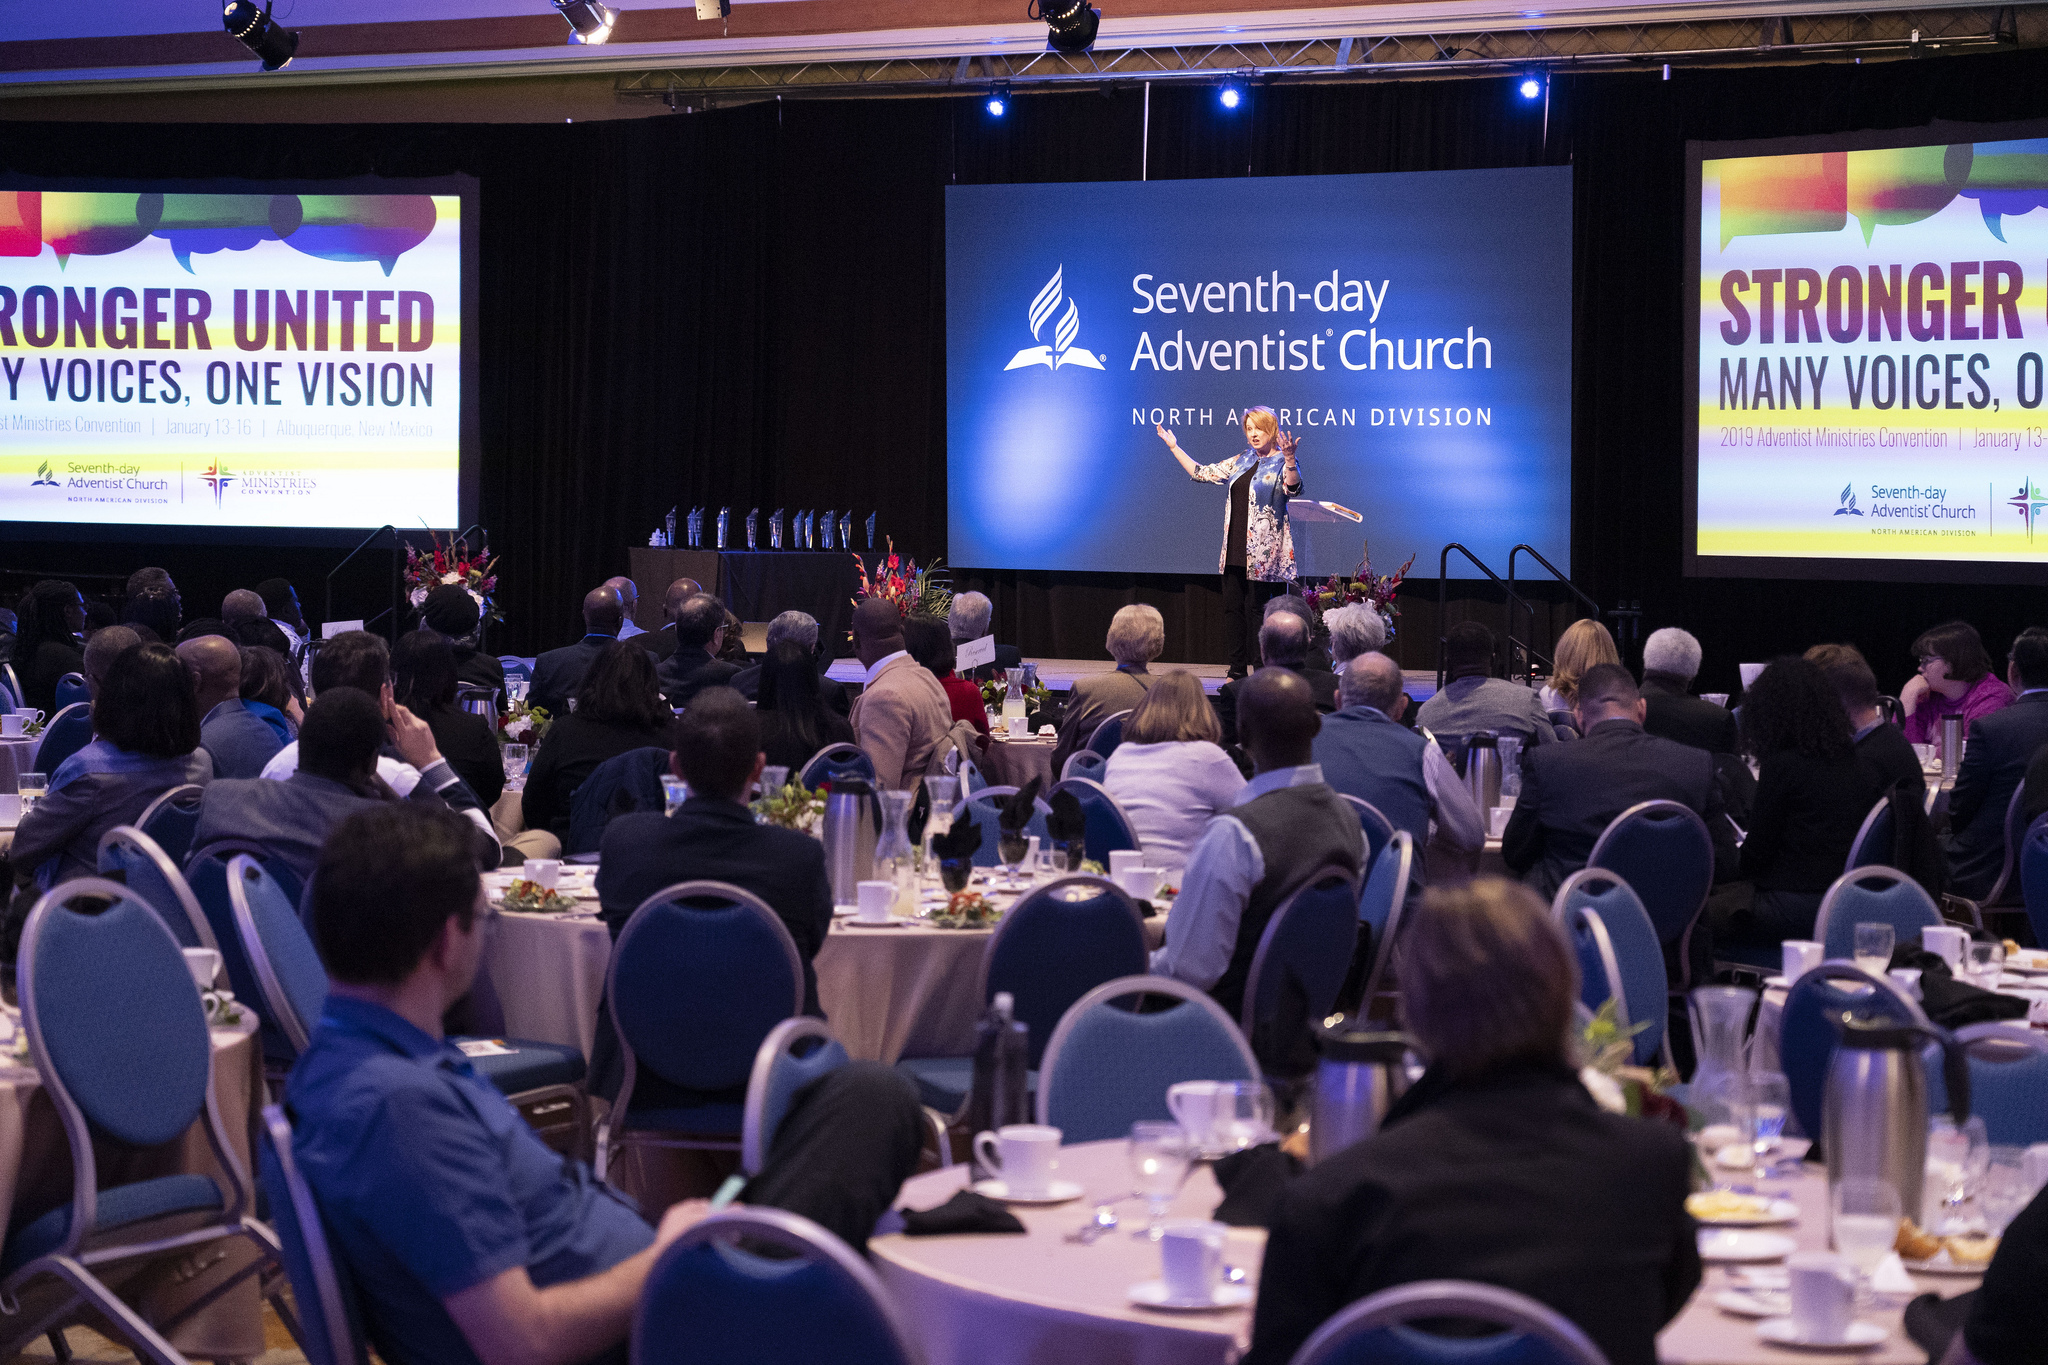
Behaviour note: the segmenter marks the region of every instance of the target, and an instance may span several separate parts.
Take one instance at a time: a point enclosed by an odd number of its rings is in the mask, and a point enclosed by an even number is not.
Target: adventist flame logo
[[[2044,510],[2048,510],[2048,495],[2028,477],[2023,483],[2014,497],[2008,503],[2020,512],[2027,529],[2027,536],[2030,544],[2034,538],[2035,524],[2041,517]]]
[[[1845,486],[1840,495],[1840,505],[1833,514],[1838,516],[1843,515],[1862,516],[1862,512],[1857,506],[1852,484]]]
[[[1010,370],[1039,363],[1052,368],[1074,365],[1101,370],[1105,367],[1091,351],[1071,349],[1078,331],[1078,308],[1074,301],[1066,299],[1067,309],[1055,326],[1053,346],[1041,345],[1020,350],[1004,368]],[[1043,326],[1057,311],[1063,299],[1063,264],[1033,300],[1027,313],[1032,337],[1037,339]]]
[[[36,477],[32,482],[31,487],[43,486],[58,487],[60,483],[54,476],[49,462],[45,461],[40,464]]]
[[[221,506],[225,489],[233,478],[223,462],[219,461],[205,469],[200,476],[203,481],[207,483],[214,493],[217,508]]]

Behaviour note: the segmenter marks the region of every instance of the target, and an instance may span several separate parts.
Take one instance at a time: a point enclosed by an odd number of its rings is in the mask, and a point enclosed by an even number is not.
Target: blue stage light
[[[1238,107],[1242,99],[1242,93],[1235,84],[1223,86],[1219,94],[1219,99],[1224,108],[1233,110]]]
[[[1542,94],[1543,86],[1538,77],[1531,75],[1524,77],[1518,88],[1523,99],[1534,100]]]
[[[988,113],[991,117],[1002,118],[1006,112],[1006,102],[1002,96],[998,94],[989,96],[985,106]]]

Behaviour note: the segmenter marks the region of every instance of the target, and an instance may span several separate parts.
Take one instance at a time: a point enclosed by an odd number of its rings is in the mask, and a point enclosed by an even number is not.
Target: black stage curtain
[[[881,509],[880,527],[921,559],[945,554],[943,187],[950,183],[1137,178],[1145,96],[1135,84],[1111,93],[1024,94],[995,122],[970,98],[767,102],[715,113],[578,125],[189,126],[10,122],[0,169],[36,175],[307,177],[473,173],[482,183],[483,517],[503,562],[504,648],[529,652],[574,638],[583,591],[625,564],[671,504]],[[1907,643],[1923,626],[1958,615],[1978,622],[1994,650],[2048,611],[2041,589],[1683,579],[1681,575],[1683,142],[2036,117],[2048,111],[2048,53],[2030,51],[1867,64],[1555,76],[1548,108],[1515,97],[1510,78],[1265,87],[1236,115],[1223,115],[1208,88],[1153,88],[1148,172],[1156,178],[1310,174],[1571,163],[1575,170],[1573,561],[1577,580],[1604,605],[1639,604],[1644,628],[1684,623],[1706,644],[1705,687],[1733,690],[1736,663],[1843,637],[1863,644],[1888,687],[1908,675]],[[997,598],[999,630],[1034,655],[1091,656],[1116,605],[1146,599],[1168,611],[1172,657],[1221,659],[1215,580],[959,569],[956,576]],[[10,545],[5,566],[124,567],[153,557],[186,578],[188,603],[317,555]],[[1413,588],[1398,650],[1410,668],[1434,664],[1435,583]],[[1284,191],[1246,208],[1245,238],[1287,231]],[[1459,588],[1450,614],[1499,621],[1499,601]],[[1437,545],[1376,547],[1430,574]],[[1550,608],[1536,644],[1571,613]]]

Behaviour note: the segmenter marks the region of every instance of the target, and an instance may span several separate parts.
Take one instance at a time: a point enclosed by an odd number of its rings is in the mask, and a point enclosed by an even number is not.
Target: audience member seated
[[[1876,769],[1857,755],[1847,714],[1823,671],[1802,657],[1785,657],[1772,662],[1745,693],[1743,724],[1747,749],[1759,762],[1756,798],[1740,858],[1741,875],[1755,888],[1750,910],[1716,905],[1715,944],[1773,947],[1786,938],[1811,939],[1818,905],[1828,886],[1842,873],[1857,831],[1886,786]]]
[[[94,599],[85,602],[85,619],[82,633],[85,640],[89,642],[93,635],[100,630],[118,623],[118,614],[111,604],[102,599]]]
[[[1491,877],[1456,889],[1431,889],[1404,935],[1401,981],[1405,1024],[1430,1060],[1428,1070],[1388,1111],[1377,1132],[1287,1183],[1270,1222],[1247,1365],[1285,1365],[1322,1323],[1356,1300],[1403,1283],[1445,1279],[1476,1281],[1527,1295],[1561,1313],[1584,1331],[1611,1365],[1656,1365],[1656,1333],[1678,1314],[1702,1279],[1695,1224],[1685,1210],[1692,1161],[1682,1128],[1602,1110],[1579,1080],[1568,1044],[1578,992],[1574,956],[1543,902],[1524,888]]]
[[[1531,749],[1554,741],[1556,732],[1536,691],[1492,675],[1496,643],[1493,632],[1481,623],[1469,621],[1452,626],[1446,636],[1442,654],[1448,673],[1447,684],[1419,707],[1416,723],[1448,741],[1461,745],[1465,738],[1479,729],[1522,739],[1525,763]]]
[[[291,646],[287,658],[296,659],[302,651],[310,632],[302,613],[301,605],[292,584],[285,578],[270,578],[257,584],[255,590],[265,603],[265,615],[286,633]]]
[[[251,589],[235,589],[227,594],[223,600],[220,615],[222,622],[231,628],[243,621],[268,619],[268,610],[260,594]]]
[[[188,621],[178,633],[174,644],[181,644],[194,640],[211,636],[234,639],[227,623],[217,618],[200,618]]]
[[[336,687],[322,693],[307,711],[299,736],[299,764],[287,779],[218,780],[207,788],[193,842],[194,850],[221,839],[250,840],[291,867],[302,881],[311,875],[327,837],[343,820],[360,809],[403,799],[416,809],[453,806],[447,795],[437,792],[436,779],[444,779],[457,791],[463,788],[436,749],[431,728],[405,708],[395,708],[388,724],[401,754],[422,776],[404,799],[378,776],[379,755],[386,741],[386,714],[375,698],[353,687]],[[486,849],[469,821],[472,865],[497,866],[498,851],[494,842]]]
[[[952,639],[957,646],[977,640],[991,633],[993,605],[987,595],[971,591],[953,596],[949,610],[948,627]],[[965,676],[976,681],[999,676],[1008,668],[1022,666],[1021,651],[1016,646],[996,643],[994,663],[970,670]]]
[[[242,673],[239,693],[247,710],[265,723],[277,736],[281,746],[296,740],[298,725],[303,721],[304,705],[298,690],[298,677],[283,654],[262,647],[245,647],[241,652]]]
[[[213,759],[200,745],[200,721],[184,667],[168,646],[137,644],[115,658],[93,702],[94,739],[47,775],[47,794],[20,818],[8,855],[20,886],[32,877],[39,891],[75,877],[96,875],[98,839],[115,826],[135,823],[153,800],[176,786],[211,782]]]
[[[442,1034],[442,1015],[471,990],[493,918],[458,821],[387,808],[360,813],[335,830],[311,885],[309,919],[331,983],[327,1004],[287,1089],[296,1161],[318,1200],[329,1237],[357,1292],[370,1342],[389,1365],[507,1365],[511,1362],[593,1360],[622,1365],[640,1288],[663,1246],[709,1210],[701,1201],[675,1205],[654,1228],[585,1166],[546,1147],[502,1096]],[[798,1090],[760,1173],[739,1192],[741,1202],[786,1209],[821,1223],[858,1250],[915,1165],[922,1133],[914,1090],[885,1067],[856,1061]]]
[[[753,661],[745,645],[743,623],[735,613],[728,607],[725,612],[722,631],[713,657],[733,665],[736,670],[749,666]]]
[[[1259,648],[1262,668],[1279,668],[1296,674],[1309,685],[1317,711],[1329,714],[1339,706],[1336,675],[1312,666],[1310,651],[1312,638],[1309,624],[1303,617],[1285,609],[1268,613],[1259,631]],[[1225,747],[1241,743],[1238,728],[1239,697],[1249,680],[1241,679],[1225,682],[1215,699]]]
[[[275,622],[265,618],[250,618],[235,622],[225,631],[225,636],[244,648],[259,647],[269,649],[288,659],[293,655],[291,641],[286,631]]]
[[[121,621],[136,628],[146,642],[177,643],[182,622],[182,602],[179,592],[167,571],[158,567],[146,567],[131,574],[126,585],[125,600]]]
[[[947,698],[951,722],[968,722],[983,738],[984,749],[989,730],[986,707],[979,685],[956,676],[956,648],[944,623],[928,617],[915,616],[903,621],[905,645],[912,658],[938,680]]]
[[[566,715],[570,698],[574,695],[598,653],[615,640],[624,615],[617,591],[601,586],[587,593],[582,608],[586,634],[574,644],[541,653],[536,660],[529,692],[529,704],[545,709],[551,718]]]
[[[1590,667],[1600,664],[1619,664],[1621,660],[1611,634],[1600,621],[1588,618],[1575,621],[1559,637],[1556,644],[1550,681],[1537,692],[1546,712],[1569,712],[1575,704],[1578,681]]]
[[[675,651],[658,664],[659,687],[673,707],[686,707],[702,688],[726,684],[739,671],[735,665],[716,657],[723,642],[727,612],[724,603],[707,593],[698,593],[680,602],[672,616]]]
[[[2033,627],[2014,640],[2009,654],[2007,676],[2016,698],[2010,706],[1975,718],[1950,797],[1948,853],[1951,891],[1976,900],[1990,893],[2005,854],[2005,818],[2012,796],[2028,773],[2031,761],[2048,745],[2048,633]]]
[[[883,790],[915,790],[934,762],[941,743],[951,727],[951,707],[939,681],[907,653],[900,610],[890,601],[871,597],[857,604],[853,616],[854,651],[866,670],[863,690],[853,705],[850,717],[859,744],[875,766],[878,783]]]
[[[1325,611],[1323,619],[1329,638],[1329,653],[1333,672],[1341,675],[1345,665],[1361,654],[1383,650],[1387,639],[1386,621],[1375,608],[1361,602]]]
[[[1400,667],[1384,654],[1369,651],[1350,660],[1341,678],[1340,709],[1324,719],[1313,749],[1314,758],[1333,790],[1364,799],[1411,836],[1418,859],[1430,844],[1433,827],[1436,845],[1467,872],[1473,867],[1486,839],[1485,819],[1439,746],[1398,723],[1407,706]]]
[[[1821,669],[1848,714],[1857,753],[1880,775],[1887,792],[1902,782],[1909,782],[1916,791],[1925,792],[1925,777],[1919,758],[1900,730],[1885,719],[1875,674],[1857,647],[1845,644],[1823,644],[1808,648],[1804,657]]]
[[[850,713],[851,700],[842,684],[824,675],[832,662],[828,651],[820,649],[820,629],[818,621],[808,613],[792,610],[779,613],[767,626],[763,662],[750,665],[733,676],[728,683],[750,701],[757,700],[766,657],[782,642],[794,642],[811,658],[817,678],[817,692],[822,704],[843,718]],[[673,627],[666,629],[673,650]]]
[[[502,793],[505,779],[503,759],[491,721],[457,707],[457,665],[453,649],[445,637],[429,628],[402,635],[392,653],[394,699],[429,726],[439,751],[485,809],[494,805]]]
[[[1953,621],[1924,632],[1911,646],[1919,670],[1901,689],[1900,702],[1905,714],[1904,737],[1911,743],[1939,743],[1943,716],[1961,715],[1965,739],[1977,719],[2005,707],[2012,701],[2012,690],[1997,677],[1991,658],[1976,628],[1964,621]]]
[[[1702,650],[1697,638],[1683,629],[1668,626],[1652,633],[1645,642],[1641,691],[1646,703],[1645,732],[1716,754],[1737,755],[1741,744],[1733,710],[1690,695],[1690,688],[1701,666]]]
[[[631,639],[647,634],[646,630],[638,625],[635,620],[638,597],[637,584],[629,577],[621,575],[606,580],[604,586],[612,588],[619,593],[622,605],[623,619],[619,635],[620,639]]]
[[[1286,613],[1298,616],[1310,630],[1311,644],[1306,657],[1306,668],[1315,672],[1328,672],[1334,675],[1327,652],[1315,642],[1317,619],[1312,609],[1298,592],[1280,592],[1267,600],[1262,607],[1262,623],[1277,613]],[[1331,706],[1334,710],[1334,692],[1331,693]]]
[[[676,644],[674,625],[677,609],[689,598],[705,591],[701,584],[693,578],[684,577],[673,581],[665,592],[663,602],[664,625],[656,630],[633,637],[659,661],[666,659],[675,652]]]
[[[1113,617],[1105,639],[1105,649],[1117,665],[1113,672],[1086,675],[1076,680],[1068,694],[1059,725],[1059,737],[1050,761],[1056,780],[1069,757],[1087,745],[1096,728],[1111,715],[1137,707],[1156,679],[1147,667],[1162,651],[1166,637],[1163,616],[1156,608],[1142,603],[1122,606]]]
[[[758,689],[758,716],[762,734],[761,745],[767,764],[789,768],[792,780],[804,763],[829,744],[857,742],[850,722],[823,704],[813,654],[795,638],[785,638],[772,645],[763,664],[754,671]]]
[[[178,645],[176,652],[190,678],[201,720],[201,743],[212,757],[215,778],[253,779],[259,777],[267,763],[281,750],[285,741],[259,717],[251,713],[240,695],[243,668],[241,648],[222,636],[207,636]]]
[[[0,662],[12,662],[18,620],[14,610],[0,605]]]
[[[1207,991],[1234,1019],[1240,1015],[1252,957],[1273,911],[1311,875],[1326,866],[1339,866],[1362,880],[1366,853],[1357,813],[1328,786],[1312,755],[1321,720],[1309,685],[1293,670],[1268,666],[1244,679],[1238,704],[1244,742],[1257,771],[1229,811],[1210,820],[1189,857],[1181,892],[1168,915],[1164,945],[1152,954],[1151,969]]]
[[[1522,790],[1503,835],[1502,856],[1506,865],[1547,899],[1571,873],[1584,867],[1596,840],[1617,815],[1640,802],[1667,798],[1686,806],[1703,817],[1716,849],[1717,881],[1732,877],[1735,864],[1733,833],[1725,814],[1711,754],[1644,732],[1645,702],[1632,676],[1618,665],[1597,665],[1581,678],[1574,716],[1584,738],[1523,753],[1521,760]]]
[[[114,659],[131,647],[143,643],[139,634],[129,627],[114,625],[96,632],[87,642],[83,652],[82,674],[86,682],[89,695],[96,698],[104,683],[107,672]]]
[[[455,657],[457,683],[496,690],[501,708],[507,701],[503,663],[496,657],[482,651],[478,642],[481,612],[476,600],[460,585],[444,584],[430,591],[422,603],[420,615],[422,627],[437,633],[449,642]]]
[[[84,625],[84,603],[74,584],[59,580],[43,580],[34,584],[18,603],[16,643],[11,663],[21,687],[23,706],[54,715],[56,684],[66,674],[83,671],[84,654],[79,635]]]
[[[1175,882],[1211,817],[1231,810],[1247,784],[1243,774],[1220,746],[1221,729],[1199,678],[1178,668],[1159,675],[1125,722],[1122,741],[1109,757],[1101,782],[1123,809],[1144,852],[1146,865],[1167,870],[1169,883]]]
[[[523,796],[525,823],[530,829],[547,830],[566,842],[570,832],[573,793],[603,760],[646,746],[671,747],[672,712],[661,696],[651,656],[637,645],[615,640],[608,643],[593,662],[576,695],[576,707],[553,720],[532,759]]]

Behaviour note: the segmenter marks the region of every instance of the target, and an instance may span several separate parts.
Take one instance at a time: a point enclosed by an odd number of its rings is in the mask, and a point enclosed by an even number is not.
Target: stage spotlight
[[[1234,83],[1223,85],[1219,92],[1219,101],[1226,110],[1236,110],[1243,100],[1243,91]]]
[[[1009,89],[1006,83],[995,87],[988,96],[985,107],[988,114],[994,118],[1001,118],[1006,114],[1009,95]]]
[[[263,71],[276,71],[288,64],[294,56],[300,37],[297,31],[282,28],[272,20],[270,7],[260,9],[250,0],[229,0],[224,9],[224,28],[261,60]]]
[[[567,41],[571,44],[593,45],[605,43],[611,35],[618,13],[598,0],[553,0],[554,6],[572,29]]]
[[[1542,94],[1543,86],[1541,80],[1534,74],[1524,76],[1518,87],[1519,94],[1526,100],[1534,100]]]
[[[1100,21],[1100,11],[1090,6],[1086,0],[1032,0],[1037,13],[1033,16],[1027,10],[1027,17],[1036,17],[1049,26],[1048,49],[1066,53],[1088,52],[1096,38]]]

